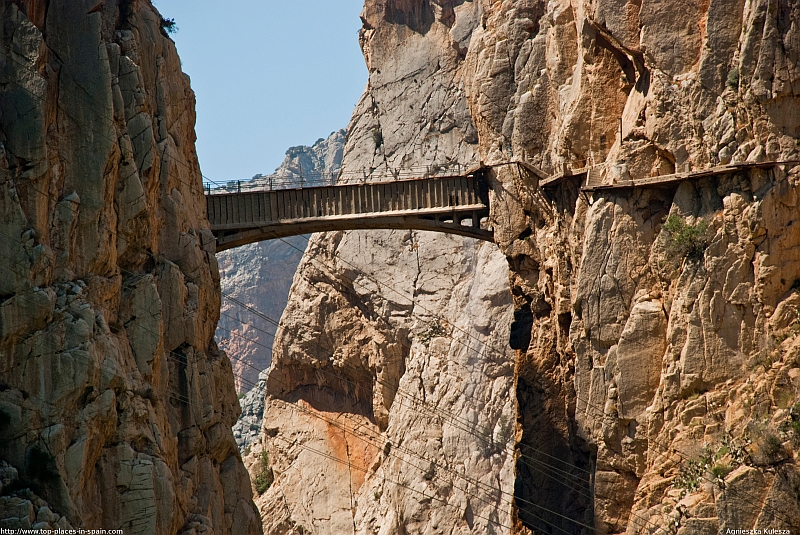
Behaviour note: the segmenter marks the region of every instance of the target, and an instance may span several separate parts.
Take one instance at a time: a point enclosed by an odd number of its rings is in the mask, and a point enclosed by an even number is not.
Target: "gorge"
[[[316,234],[297,240],[288,300],[265,351],[249,324],[270,305],[253,292],[277,273],[261,272],[267,245],[255,244],[215,255],[194,143],[194,97],[162,18],[148,0],[0,0],[0,268],[0,528],[105,528],[131,533],[406,534],[506,533],[713,534],[760,528],[800,532],[800,243],[798,204],[800,169],[800,4],[787,0],[365,0],[359,39],[369,71],[368,84],[347,128],[323,145],[344,144],[313,165],[377,180],[403,168],[524,161],[547,176],[567,175],[547,188],[527,167],[497,165],[487,172],[494,243],[412,230],[357,230]],[[632,181],[747,162],[766,164],[693,178],[633,187]],[[256,383],[241,420],[236,395]],[[250,306],[249,317],[222,292]]]

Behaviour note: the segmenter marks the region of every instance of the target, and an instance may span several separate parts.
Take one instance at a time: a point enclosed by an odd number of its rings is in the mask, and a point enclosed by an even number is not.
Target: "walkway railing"
[[[413,166],[401,169],[388,169],[377,173],[373,170],[349,171],[337,171],[326,173],[294,173],[287,175],[278,175],[258,176],[250,179],[229,181],[224,184],[206,183],[206,194],[210,195],[292,189],[331,186],[338,184],[348,184],[389,181],[396,181],[423,178],[447,178],[467,175],[469,169],[478,168],[477,164],[470,166],[454,163],[420,166]]]

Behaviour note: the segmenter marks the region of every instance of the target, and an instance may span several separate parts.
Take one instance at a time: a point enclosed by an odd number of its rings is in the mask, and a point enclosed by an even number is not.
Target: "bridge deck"
[[[480,218],[488,216],[488,189],[476,175],[463,176],[326,186],[309,188],[207,195],[208,217],[217,239],[217,251],[261,240],[319,231],[346,230],[365,228],[409,228],[458,234],[492,241],[492,232],[480,228]],[[469,219],[469,225],[460,224]]]

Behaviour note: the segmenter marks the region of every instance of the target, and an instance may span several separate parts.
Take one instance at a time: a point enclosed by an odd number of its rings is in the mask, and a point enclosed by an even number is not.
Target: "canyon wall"
[[[265,382],[266,396],[262,437],[246,460],[252,473],[275,479],[257,500],[267,533],[405,533],[451,531],[482,533],[507,532],[511,523],[514,457],[513,355],[506,345],[511,309],[506,263],[495,245],[457,237],[410,231],[352,231],[313,236],[296,275],[276,339],[272,366]],[[386,179],[394,171],[418,167],[468,166],[476,161],[476,132],[468,112],[460,71],[469,35],[480,17],[471,2],[449,15],[457,20],[458,32],[423,19],[388,25],[382,19],[388,16],[406,17],[400,8],[387,11],[370,3],[364,11],[365,27],[361,37],[371,77],[350,123],[342,167],[342,179]]]
[[[242,412],[233,429],[236,441],[242,451],[258,441],[263,417],[266,373],[271,363],[273,343],[279,320],[287,302],[290,287],[307,242],[308,236],[296,236],[251,244],[219,253],[217,257],[219,264],[222,298],[220,318],[215,337],[219,345],[231,359]],[[321,138],[311,146],[296,146],[287,150],[284,161],[270,176],[257,175],[246,185],[282,187],[297,186],[301,183],[334,179],[340,170],[346,130],[332,132],[326,140]]]
[[[525,525],[539,532],[555,526],[578,533],[577,519],[603,533],[713,533],[765,526],[796,529],[800,525],[796,450],[800,445],[797,333],[798,244],[796,198],[799,169],[792,163],[769,170],[756,169],[658,187],[581,194],[577,178],[545,192],[537,187],[537,178],[505,166],[493,173],[495,237],[509,261],[517,315],[528,320],[517,358],[520,449],[535,448],[568,460],[576,482],[589,461],[590,485],[565,485],[532,472],[519,461],[517,497],[550,506],[555,514],[518,514]],[[482,157],[488,164],[523,158],[551,175],[571,167],[591,166],[598,184],[732,163],[797,160],[800,134],[797,58],[800,53],[799,7],[787,1],[687,2],[644,0],[640,2],[494,2],[473,36],[468,57],[470,109],[478,130]],[[550,449],[559,444],[569,446],[569,455]]]
[[[247,460],[252,470],[269,471],[275,482],[258,500],[269,533],[529,533],[712,533],[759,527],[800,529],[800,422],[798,177],[799,102],[800,7],[789,1],[545,0],[366,0],[361,41],[371,79],[351,121],[343,169],[373,174],[413,165],[489,163],[493,226],[498,247],[419,233],[341,233],[314,236],[294,282],[267,385],[263,448]],[[586,192],[580,175],[543,190],[536,175],[508,162],[521,159],[552,175],[588,166],[593,183],[606,184],[739,162],[791,162],[651,187]],[[511,457],[501,442],[508,437],[517,448]],[[466,351],[464,337],[479,345]],[[504,418],[513,411],[515,430]]]
[[[213,236],[208,228],[201,176],[194,147],[194,97],[162,18],[148,1],[2,0],[0,6],[0,269],[0,479],[0,526],[7,528],[54,528],[121,529],[127,534],[253,534],[262,532],[248,478],[231,431],[239,412],[230,362],[212,341],[221,303]]]

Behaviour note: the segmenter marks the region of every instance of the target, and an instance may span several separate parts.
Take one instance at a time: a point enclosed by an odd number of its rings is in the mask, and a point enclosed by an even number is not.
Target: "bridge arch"
[[[208,217],[220,251],[264,240],[324,231],[371,229],[413,229],[455,234],[493,242],[493,232],[480,227],[480,221],[489,216],[488,187],[480,170],[467,175],[353,184],[347,184],[265,191],[211,193],[206,196]]]

